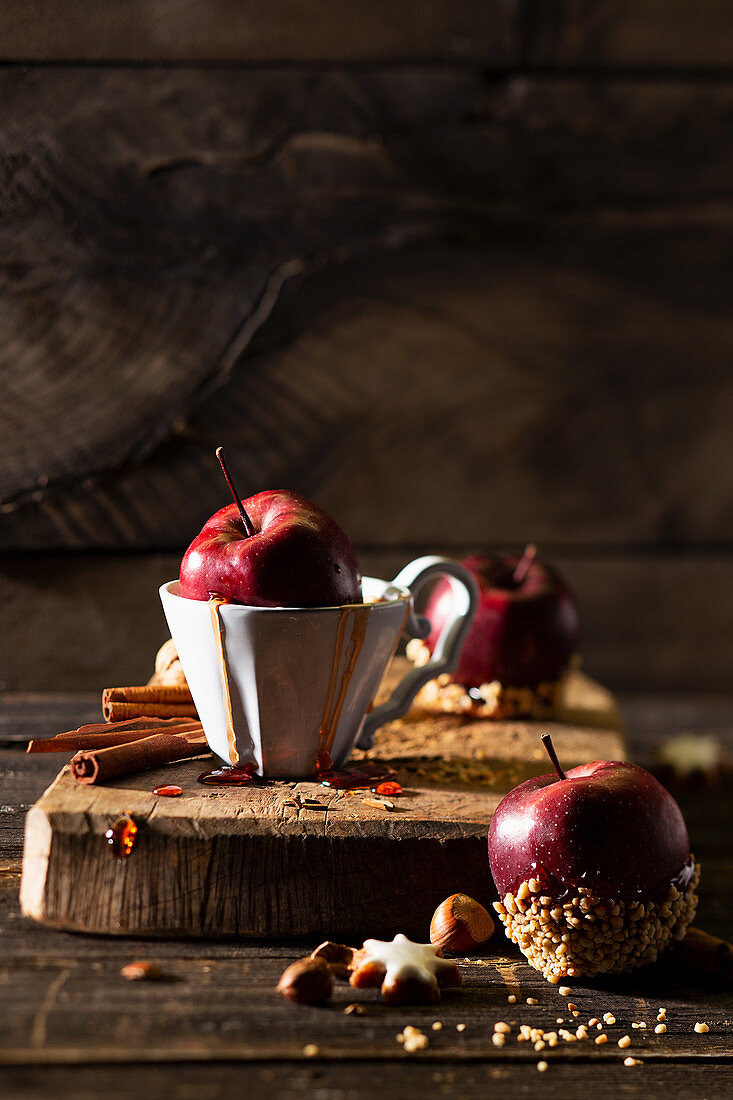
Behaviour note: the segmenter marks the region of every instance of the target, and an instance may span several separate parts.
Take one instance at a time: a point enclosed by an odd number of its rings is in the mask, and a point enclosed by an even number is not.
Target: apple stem
[[[541,735],[541,740],[560,779],[564,781],[567,777],[560,764],[549,732]]]
[[[537,548],[535,544],[528,544],[525,549],[522,557],[517,565],[513,574],[513,582],[518,585],[523,582],[532,563],[535,559],[537,555]]]
[[[223,473],[238,509],[243,522],[246,536],[250,537],[255,534],[255,530],[251,520],[244,507],[241,499],[234,486],[225,457],[223,447],[219,446],[215,452]]]

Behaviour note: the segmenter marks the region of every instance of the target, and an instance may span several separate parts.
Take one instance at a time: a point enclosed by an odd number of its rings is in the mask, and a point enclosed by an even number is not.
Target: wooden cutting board
[[[334,792],[314,782],[279,781],[248,789],[201,786],[196,777],[210,765],[209,757],[174,764],[99,787],[80,786],[66,767],[27,814],[21,897],[23,913],[56,928],[108,934],[143,935],[344,938],[404,931],[425,938],[433,909],[449,894],[462,890],[489,905],[494,895],[486,854],[486,834],[492,813],[503,795],[523,779],[549,771],[539,734],[550,727],[563,766],[570,767],[594,759],[624,759],[626,752],[620,716],[608,691],[576,672],[569,677],[561,720],[550,723],[476,721],[453,716],[432,717],[417,711],[379,731],[370,756],[394,767],[406,791],[391,811],[363,801],[369,792]],[[123,812],[131,814],[140,829],[130,858],[115,859],[104,833]],[[165,782],[181,785],[184,796],[174,799],[153,796],[152,789]],[[392,680],[405,671],[399,659],[389,674]],[[291,805],[298,795],[319,805]]]

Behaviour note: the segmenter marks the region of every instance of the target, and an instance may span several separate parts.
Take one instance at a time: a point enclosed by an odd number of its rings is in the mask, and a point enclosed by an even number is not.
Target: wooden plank
[[[501,461],[503,478],[491,480],[489,508],[474,506],[477,527],[490,514],[500,540],[521,529],[518,500],[542,527],[571,539],[713,541],[731,538],[727,460],[730,228],[722,209],[732,172],[726,130],[732,92],[725,81],[689,86],[666,81],[486,80],[477,69],[418,67],[341,72],[297,68],[242,71],[43,68],[0,72],[5,157],[15,170],[6,192],[0,301],[7,338],[2,348],[14,381],[0,491],[4,506],[0,541],[5,548],[168,547],[182,542],[219,494],[208,452],[211,434],[226,434],[242,449],[238,472],[249,489],[275,478],[334,494],[347,424],[364,446],[379,495],[389,490],[429,516],[434,492],[448,508],[454,480]],[[333,264],[279,317],[259,350],[307,330],[292,347],[238,369],[240,357],[294,274]],[[393,250],[447,236],[486,244],[473,255],[440,250],[395,262]],[[418,493],[404,472],[446,465],[445,480]],[[413,398],[413,363],[421,363],[421,393]],[[372,268],[362,264],[364,251],[386,253]],[[403,508],[402,535],[413,527],[414,511]],[[600,206],[617,212],[601,220],[591,214]]]
[[[19,384],[17,429],[9,431],[2,540],[5,548],[182,548],[222,499],[221,480],[211,454],[217,442],[225,442],[244,493],[279,483],[304,491],[334,513],[356,542],[369,545],[435,544],[449,530],[454,544],[533,540],[598,547],[730,545],[733,534],[733,465],[729,460],[731,324],[724,307],[733,238],[727,227],[587,223],[536,229],[545,239],[481,251],[432,250],[351,263],[313,278],[274,316],[266,339],[281,346],[242,362],[219,393],[202,402],[196,386],[223,383],[220,354],[242,315],[234,300],[243,285],[233,273],[198,333],[149,315],[178,301],[179,268],[146,289],[140,312],[120,319],[111,265],[109,306],[88,321],[90,359],[81,353],[69,367],[69,389],[59,397],[69,429],[59,436],[58,413],[41,402],[57,362],[43,311],[56,311],[55,290],[39,309],[37,337],[26,327],[22,345],[33,363]],[[101,409],[96,395],[114,366],[95,340],[118,321],[130,325],[130,347],[119,385]],[[175,309],[190,307],[192,326],[214,286],[190,303],[186,287]],[[138,465],[152,442],[170,439],[148,462]],[[151,366],[152,341],[171,352]],[[73,408],[70,399],[83,371],[87,378]],[[39,468],[50,483],[31,501],[36,489]],[[98,486],[94,476],[119,471]],[[226,273],[219,268],[210,275],[217,285]],[[14,299],[21,308],[24,292],[15,286]],[[283,332],[296,337],[282,347]]]
[[[303,1061],[305,1044],[318,1043],[321,1061],[353,1062],[361,1059],[379,1062],[405,1059],[394,1038],[408,1023],[427,1031],[431,1045],[417,1061],[495,1066],[509,1061],[532,1068],[539,1059],[531,1044],[515,1041],[520,1023],[556,1031],[558,1015],[575,1031],[577,1024],[611,1011],[617,1022],[604,1028],[609,1040],[603,1051],[590,1040],[548,1048],[541,1054],[554,1067],[563,1061],[580,1068],[604,1063],[619,1066],[629,1051],[648,1065],[692,1061],[733,1064],[729,1038],[732,993],[691,982],[666,963],[606,982],[576,983],[571,998],[581,1016],[573,1018],[564,999],[517,955],[507,954],[498,940],[495,951],[457,960],[465,982],[437,1006],[385,1006],[376,991],[357,991],[337,983],[332,1003],[324,1008],[294,1006],[273,994],[280,972],[306,945],[278,954],[271,949],[239,943],[224,957],[216,945],[136,944],[123,940],[127,956],[113,940],[105,956],[93,940],[59,936],[77,944],[76,956],[1,957],[0,973],[15,975],[16,1007],[0,1038],[0,1065],[87,1065],[97,1063],[228,1062]],[[156,960],[172,980],[168,982],[126,983],[118,971],[129,958]],[[507,1021],[513,1029],[504,1049],[490,1043],[494,1022]],[[653,1029],[660,1004],[667,1009],[667,1032],[658,1036]],[[355,1001],[365,1006],[365,1016],[344,1016],[343,1007]],[[706,1019],[711,1030],[702,1036],[694,1032],[694,1022]],[[616,1041],[627,1033],[633,1042],[622,1051]],[[175,1020],[175,1027],[156,1026],[165,1015]],[[444,1024],[439,1034],[429,1026],[437,1019]],[[634,1029],[631,1023],[644,1021],[647,1029]],[[518,997],[515,1005],[507,1004],[509,995]]]
[[[308,61],[435,60],[468,59],[499,66],[509,65],[518,57],[518,3],[436,0],[428,6],[412,0],[371,4],[368,8],[326,0],[314,0],[306,6],[287,0],[279,0],[264,7],[254,2],[179,0],[132,0],[118,7],[100,6],[91,0],[72,0],[66,5],[57,0],[7,0],[0,17],[0,33],[3,60],[234,62],[249,61]]]
[[[388,1010],[372,992],[361,993],[367,1016],[344,1016],[340,1010],[357,995],[340,985],[333,1008],[307,1009],[284,1003],[271,992],[281,969],[312,943],[291,946],[220,941],[134,941],[121,937],[104,939],[54,932],[19,918],[17,897],[18,875],[0,873],[0,986],[12,983],[14,1010],[0,1033],[0,1080],[4,1096],[81,1096],[146,1094],[174,1082],[182,1100],[246,1085],[247,1093],[290,1096],[328,1087],[370,1097],[375,1079],[402,1097],[442,1088],[483,1097],[488,1081],[512,1096],[542,1083],[543,1094],[577,1100],[590,1089],[601,1097],[646,1095],[685,1087],[696,1096],[703,1066],[708,1097],[728,1095],[733,1073],[728,1032],[733,1005],[730,993],[706,987],[679,970],[662,965],[610,982],[577,983],[572,996],[584,1019],[612,1010],[618,1022],[608,1032],[630,1035],[644,1066],[626,1069],[614,1040],[601,1049],[582,1042],[538,1052],[511,1039],[501,1052],[489,1042],[494,1021],[501,1019],[555,1028],[556,1015],[566,1015],[567,1003],[499,939],[486,956],[459,960],[466,984],[435,1009],[417,1006]],[[730,863],[712,855],[729,831],[730,800],[724,794],[690,789],[685,793],[718,825],[710,859],[704,859],[699,921],[718,934],[733,939]],[[654,705],[649,699],[634,705],[636,733],[653,737],[660,725],[671,734],[710,715],[711,728],[725,737],[723,702]],[[1,750],[0,758],[20,765],[0,785],[0,802],[21,798],[33,771],[49,763],[45,758],[19,758],[12,750]],[[120,966],[136,957],[159,961],[179,982],[126,984],[118,975]],[[424,1028],[430,1039],[429,1051],[407,1056],[394,1039],[407,1023]],[[653,1023],[659,1004],[668,1008],[668,1032],[661,1037],[631,1028],[632,1020]],[[712,1026],[708,1035],[695,1035],[693,1022],[705,1018]],[[304,1058],[303,1047],[313,1041],[321,1048],[315,1061]],[[548,1074],[539,1079],[534,1066],[541,1057],[549,1062]],[[439,1034],[429,1028],[434,1018],[444,1022]],[[160,1018],[172,1019],[176,1026],[160,1028]],[[516,1006],[506,1003],[509,992],[519,995]],[[525,1005],[529,995],[539,1004]]]
[[[45,690],[99,691],[103,685],[117,682],[142,683],[151,675],[154,655],[168,634],[157,594],[158,585],[178,575],[179,554],[14,555],[0,560],[0,603],[13,627],[0,636],[0,673],[6,692]],[[730,664],[724,647],[710,644],[712,638],[728,636],[733,615],[733,558],[723,554],[640,554],[574,553],[539,542],[546,555],[565,573],[579,597],[582,612],[584,668],[616,690],[690,692],[698,690],[725,691],[730,687]],[[491,547],[492,520],[487,516],[485,533],[471,545],[427,543],[389,549],[363,548],[359,556],[365,573],[390,579],[411,559],[422,553],[441,552],[458,558],[478,546]],[[536,526],[527,521],[524,540],[535,538]]]
[[[0,1077],[7,1100],[24,1100],[52,1095],[62,1100],[121,1094],[133,1096],[164,1092],[175,1080],[178,1100],[196,1100],[204,1093],[212,1100],[227,1100],[233,1088],[245,1090],[253,1100],[267,1100],[275,1094],[283,1100],[297,1100],[317,1094],[347,1095],[353,1100],[373,1098],[377,1084],[382,1095],[410,1100],[434,1094],[448,1095],[457,1091],[467,1100],[482,1100],[491,1089],[503,1096],[536,1095],[541,1082],[541,1095],[549,1100],[584,1100],[590,1094],[601,1100],[617,1100],[618,1095],[639,1099],[653,1095],[698,1095],[702,1066],[698,1063],[647,1064],[642,1071],[625,1069],[618,1059],[601,1060],[591,1065],[563,1064],[553,1057],[551,1077],[539,1077],[531,1064],[474,1065],[468,1066],[438,1065],[415,1056],[379,1068],[367,1061],[333,1065],[321,1060],[314,1064],[266,1063],[244,1067],[239,1063],[204,1066],[184,1064],[76,1067],[72,1076],[67,1068],[26,1067],[8,1071]],[[704,1064],[706,1096],[721,1100],[729,1095],[733,1086],[733,1071],[728,1065]]]
[[[471,721],[453,716],[432,719],[417,712],[380,730],[373,750],[366,755],[393,767],[406,791],[392,812],[364,801],[364,795],[327,790],[315,782],[274,782],[248,789],[201,787],[196,780],[211,758],[168,766],[94,788],[77,784],[66,767],[27,816],[21,898],[24,913],[55,927],[115,934],[242,935],[264,938],[326,935],[334,940],[363,929],[367,913],[377,931],[407,923],[408,932],[426,926],[443,896],[462,889],[487,904],[493,892],[487,871],[486,836],[492,812],[504,794],[525,778],[547,771],[539,736],[548,723]],[[595,758],[625,758],[623,736],[608,730],[558,723],[553,724],[555,747],[568,767]],[[122,813],[132,814],[141,832],[130,860],[114,860],[103,834]],[[572,693],[594,710],[597,723],[618,721],[612,702],[579,680]],[[183,787],[183,797],[173,800],[153,796],[153,787],[172,781]],[[315,798],[318,808],[290,802]]]
[[[85,724],[100,720],[100,692],[91,693],[59,693],[3,694],[0,698],[0,747],[9,747],[15,744],[22,745],[33,738],[45,737],[61,728],[71,730]]]
[[[679,69],[728,67],[733,63],[731,7],[725,0],[698,0],[693,6],[684,0],[638,0],[630,5],[607,0],[545,0],[531,6],[523,44],[525,61],[532,65],[577,66],[599,69],[619,67],[656,67]]]

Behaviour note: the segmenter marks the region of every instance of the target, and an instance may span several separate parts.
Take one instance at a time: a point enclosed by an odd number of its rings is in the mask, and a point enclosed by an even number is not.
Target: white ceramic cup
[[[478,586],[469,572],[454,560],[431,556],[419,558],[407,565],[392,582],[363,577],[363,604],[329,608],[267,608],[222,603],[216,612],[226,671],[223,677],[211,604],[181,597],[178,581],[170,581],[160,588],[161,603],[210,748],[226,763],[242,765],[253,762],[260,777],[312,777],[320,750],[328,751],[336,768],[344,765],[357,742],[360,748],[371,748],[377,727],[405,713],[418,689],[427,681],[454,668],[478,601]],[[442,629],[429,664],[409,671],[385,704],[369,709],[402,634],[424,639],[430,631],[430,621],[415,614],[414,599],[426,582],[439,576],[447,577],[453,593],[452,613]],[[233,722],[228,723],[227,690]]]

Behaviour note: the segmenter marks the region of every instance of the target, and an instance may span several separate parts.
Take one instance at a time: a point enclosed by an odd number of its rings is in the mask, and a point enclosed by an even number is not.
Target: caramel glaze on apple
[[[492,874],[500,897],[515,893],[523,881],[536,878],[542,893],[560,902],[584,887],[608,901],[651,900],[666,893],[672,883],[683,893],[695,874],[687,830],[677,803],[652,775],[633,763],[596,761],[568,771],[565,780],[549,774],[525,781],[504,798],[495,812],[489,831],[489,855]]]

